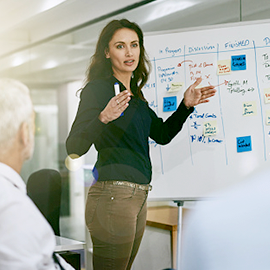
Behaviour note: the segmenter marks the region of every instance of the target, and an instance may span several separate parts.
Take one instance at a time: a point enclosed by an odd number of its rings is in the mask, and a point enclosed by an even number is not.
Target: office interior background
[[[90,167],[95,163],[95,152],[92,148],[89,153],[79,161],[79,170],[70,168],[66,161],[65,141],[74,118],[79,100],[75,93],[84,85],[85,72],[89,64],[90,58],[94,52],[97,39],[101,30],[110,20],[126,18],[139,24],[146,35],[149,32],[173,30],[237,22],[242,22],[270,19],[270,0],[148,0],[144,1],[132,0],[32,0],[0,0],[0,76],[14,78],[26,84],[30,89],[36,113],[35,151],[32,159],[25,164],[22,171],[22,176],[25,182],[31,173],[42,168],[51,168],[60,171],[64,183],[61,220],[62,235],[74,239],[84,241],[87,236],[84,225],[84,200],[87,187],[91,181]],[[133,269],[145,269],[141,266],[137,268],[136,263]]]

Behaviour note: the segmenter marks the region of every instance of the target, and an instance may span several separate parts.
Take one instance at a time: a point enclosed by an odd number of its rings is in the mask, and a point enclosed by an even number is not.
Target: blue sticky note
[[[163,100],[163,111],[166,112],[171,111],[175,111],[177,108],[177,97],[175,96],[171,96],[173,97],[164,97]]]
[[[243,152],[250,151],[252,150],[251,141],[251,136],[247,136],[243,137],[238,137],[236,138],[237,142],[237,152]]]
[[[231,70],[233,71],[242,70],[246,70],[246,55],[238,55],[236,56],[231,56]]]

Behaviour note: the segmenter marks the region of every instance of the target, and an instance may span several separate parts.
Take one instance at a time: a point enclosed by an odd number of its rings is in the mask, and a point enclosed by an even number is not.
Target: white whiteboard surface
[[[240,23],[220,26],[207,29],[193,29],[189,31],[152,34],[145,36],[145,47],[152,64],[152,70],[150,78],[143,90],[144,94],[150,105],[161,118],[165,119],[173,112],[163,112],[163,98],[177,96],[177,106],[181,101],[185,90],[198,76],[203,78],[201,86],[210,84],[216,86],[216,96],[207,104],[198,105],[195,112],[189,117],[180,133],[167,146],[159,146],[150,140],[151,156],[153,171],[152,183],[153,189],[149,194],[149,199],[170,199],[198,197],[206,197],[209,193],[222,189],[240,181],[257,168],[270,162],[270,125],[265,123],[269,117],[270,103],[266,103],[265,98],[270,90],[270,20],[252,24]],[[232,60],[231,56],[237,57],[245,55],[246,70],[235,70],[218,76],[218,64],[222,64],[220,60]],[[212,120],[216,121],[217,135],[207,137],[203,136],[203,126]],[[241,147],[240,137],[247,137],[251,138],[251,151],[237,152],[237,140]],[[179,92],[167,92],[173,84],[184,84]],[[241,69],[241,61],[233,67]],[[247,106],[249,111],[243,113]],[[247,146],[242,149],[248,150]]]

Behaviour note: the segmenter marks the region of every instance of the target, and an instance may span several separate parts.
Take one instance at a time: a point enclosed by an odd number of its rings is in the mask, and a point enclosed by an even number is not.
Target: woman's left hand
[[[216,91],[214,87],[215,86],[208,86],[199,88],[195,88],[201,83],[202,79],[200,78],[199,78],[185,91],[184,96],[184,103],[187,108],[193,107],[199,104],[209,102],[209,98],[215,95]]]

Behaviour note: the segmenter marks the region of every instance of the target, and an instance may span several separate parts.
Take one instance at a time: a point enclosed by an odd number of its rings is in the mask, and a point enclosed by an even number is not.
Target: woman
[[[124,19],[111,21],[101,32],[88,72],[87,84],[82,91],[78,112],[66,143],[68,154],[74,154],[80,156],[86,153],[93,143],[99,154],[95,166],[94,174],[97,181],[89,190],[85,213],[86,221],[93,243],[93,259],[94,269],[130,269],[139,247],[146,224],[146,202],[151,180],[151,166],[148,141],[149,137],[161,144],[168,144],[181,129],[188,115],[193,112],[193,106],[209,101],[207,99],[216,93],[212,86],[196,89],[194,88],[201,82],[200,78],[186,90],[183,100],[176,111],[164,122],[149,107],[141,91],[148,78],[149,72],[149,63],[146,58],[143,42],[143,35],[139,26]],[[115,82],[120,85],[120,93],[115,96],[114,87]]]

